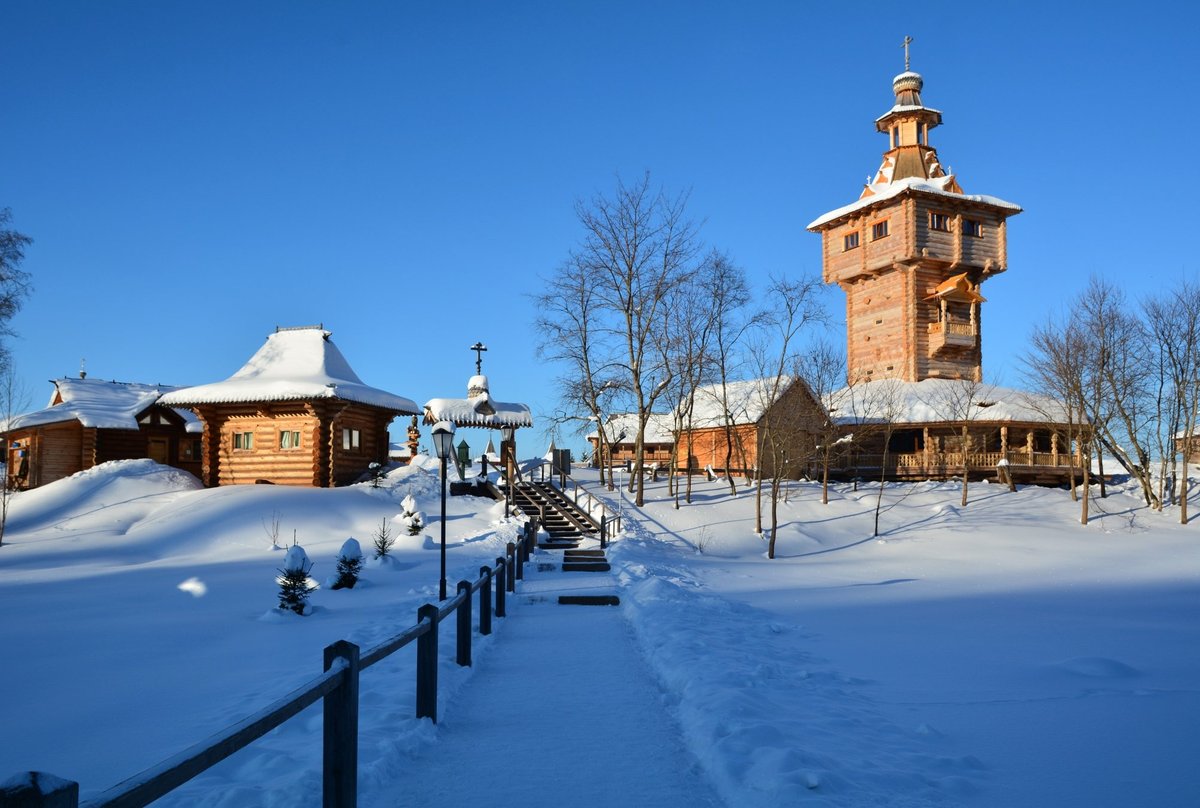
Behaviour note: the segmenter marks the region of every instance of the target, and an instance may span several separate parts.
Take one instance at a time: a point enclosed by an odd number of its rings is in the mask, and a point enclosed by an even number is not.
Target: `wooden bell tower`
[[[981,379],[982,282],[1007,269],[1006,218],[1022,211],[1019,206],[994,197],[964,194],[954,175],[947,173],[929,139],[930,131],[942,123],[942,113],[922,104],[923,77],[908,69],[908,45],[913,40],[905,38],[905,71],[893,79],[894,106],[875,121],[877,130],[889,138],[879,170],[869,179],[856,202],[826,213],[807,227],[823,236],[823,280],[840,285],[847,298],[848,382],[854,383],[891,377],[912,383],[928,378]]]

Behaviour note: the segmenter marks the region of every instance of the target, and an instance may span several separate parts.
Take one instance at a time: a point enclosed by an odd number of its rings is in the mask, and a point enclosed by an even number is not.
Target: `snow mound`
[[[202,489],[202,484],[195,476],[185,471],[160,464],[148,459],[137,459],[106,462],[71,476],[14,496],[6,529],[14,533],[47,527],[68,512],[79,514],[97,511],[117,505],[141,501],[148,504],[167,495]]]

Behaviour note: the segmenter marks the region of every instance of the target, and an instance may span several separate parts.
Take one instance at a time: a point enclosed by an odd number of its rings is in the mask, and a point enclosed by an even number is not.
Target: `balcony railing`
[[[935,352],[945,347],[973,347],[977,344],[978,334],[978,327],[972,322],[938,321],[928,324],[929,346],[931,352]]]

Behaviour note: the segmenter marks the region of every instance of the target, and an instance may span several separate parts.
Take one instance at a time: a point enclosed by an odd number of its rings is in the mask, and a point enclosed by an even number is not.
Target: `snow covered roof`
[[[279,329],[268,336],[266,341],[242,368],[225,381],[181,389],[164,396],[163,402],[175,406],[317,399],[337,399],[364,404],[407,414],[417,414],[420,410],[412,400],[364,384],[330,338],[330,332],[321,328]]]
[[[928,179],[917,177],[908,177],[892,181],[879,182],[869,186],[871,193],[850,204],[825,213],[807,225],[807,229],[814,230],[850,214],[880,202],[888,200],[907,192],[927,194],[981,203],[1010,210],[1016,213],[1022,210],[1019,205],[990,195],[966,194],[956,193],[947,189],[955,183],[954,175],[945,176]]]
[[[105,429],[138,429],[137,417],[157,402],[164,393],[178,389],[171,386],[130,383],[82,378],[64,378],[51,381],[56,386],[48,406],[44,409],[16,416],[6,422],[0,423],[0,430],[26,428],[77,420],[85,427]],[[187,432],[202,433],[202,425],[189,410],[175,409],[184,420]]]
[[[754,424],[760,420],[777,397],[781,396],[798,380],[790,376],[761,378],[727,383],[726,387],[729,411],[733,418],[734,425]],[[692,428],[707,428],[725,425],[725,411],[722,394],[722,387],[719,383],[698,388],[692,412]]]
[[[533,426],[531,411],[526,404],[502,402],[492,399],[489,393],[485,392],[477,396],[465,399],[435,398],[425,403],[425,424],[432,424],[444,420],[452,421],[457,427],[472,427],[497,428],[508,426],[516,428]]]
[[[425,424],[434,424],[444,420],[453,422],[457,427],[501,428],[507,426],[515,428],[534,426],[528,405],[496,401],[490,397],[488,376],[477,374],[468,379],[467,390],[468,394],[466,399],[440,398],[432,399],[425,404]]]
[[[971,384],[947,379],[926,379],[919,382],[905,382],[894,379],[883,379],[840,389],[830,395],[826,403],[833,421],[840,426],[869,423],[922,424],[964,420],[962,401]],[[1013,389],[982,384],[972,391],[969,420],[976,423],[1007,422],[1065,424],[1068,420],[1066,411],[1059,402],[1049,397]]]
[[[638,424],[637,413],[618,413],[608,416],[604,425],[605,442],[610,444],[635,442]],[[671,414],[652,413],[647,421],[644,438],[645,444],[670,444],[674,442],[674,420]],[[590,440],[599,438],[599,430],[594,430],[585,437]]]

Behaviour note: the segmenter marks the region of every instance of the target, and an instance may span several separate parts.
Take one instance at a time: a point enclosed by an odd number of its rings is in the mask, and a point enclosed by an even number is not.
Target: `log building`
[[[1022,211],[1018,205],[992,196],[966,194],[955,175],[946,172],[929,133],[942,122],[942,113],[922,102],[923,78],[910,69],[893,79],[894,105],[874,122],[889,141],[880,166],[853,203],[828,212],[807,226],[822,237],[823,280],[837,284],[846,295],[847,388],[833,395],[831,416],[858,441],[844,461],[846,474],[876,473],[883,462],[890,477],[945,477],[966,463],[980,476],[997,473],[997,462],[1028,480],[1062,481],[1080,461],[1080,429],[1055,402],[1034,395],[982,385],[983,283],[1008,269],[1007,220]],[[1007,407],[989,408],[1002,399]]]
[[[199,475],[202,424],[187,410],[160,405],[159,398],[173,387],[92,379],[82,377],[53,380],[54,389],[47,408],[10,418],[0,429],[6,441],[6,470],[9,486],[18,489],[36,488],[108,461],[147,458]]]
[[[373,463],[387,464],[389,448],[388,424],[397,415],[417,415],[418,409],[414,401],[364,384],[332,341],[329,332],[320,327],[277,329],[239,371],[225,381],[177,390],[163,397],[162,404],[191,408],[203,425],[201,478],[206,486],[257,483],[326,487],[351,483],[363,476]]]

